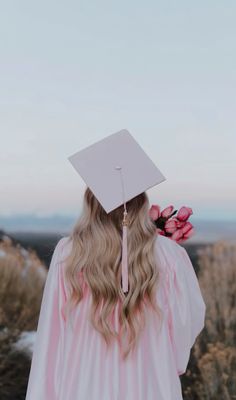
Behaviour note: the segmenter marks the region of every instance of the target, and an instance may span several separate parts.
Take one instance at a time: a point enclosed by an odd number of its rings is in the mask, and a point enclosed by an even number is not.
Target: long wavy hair
[[[157,287],[159,280],[159,270],[155,255],[156,228],[149,215],[149,201],[145,191],[126,203],[129,224],[127,233],[128,247],[128,266],[129,288],[127,293],[123,292],[121,284],[121,260],[123,205],[107,214],[90,189],[86,188],[84,195],[83,210],[70,235],[72,247],[66,262],[65,277],[70,289],[70,296],[66,306],[66,314],[83,299],[83,283],[78,278],[78,273],[83,275],[83,280],[89,287],[92,297],[90,317],[93,326],[103,337],[107,345],[110,345],[112,340],[117,339],[124,359],[127,357],[130,351],[134,349],[140,334],[146,323],[145,317],[150,310],[158,315],[162,323],[162,312],[157,302]],[[117,304],[119,305],[119,331],[114,330],[112,315]],[[126,349],[122,345],[123,338],[126,338]]]

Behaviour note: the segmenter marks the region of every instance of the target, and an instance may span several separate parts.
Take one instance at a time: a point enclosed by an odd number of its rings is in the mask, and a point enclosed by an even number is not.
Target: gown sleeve
[[[58,375],[60,370],[59,357],[61,350],[62,338],[64,327],[64,318],[63,309],[65,301],[65,291],[62,282],[62,273],[60,268],[60,260],[62,253],[62,248],[65,238],[61,238],[58,242],[54,250],[51,260],[44,288],[36,335],[31,363],[31,367],[29,376],[26,396],[26,400],[56,400],[59,381]]]
[[[190,355],[190,351],[197,337],[204,327],[205,321],[206,304],[205,304],[196,274],[188,254],[184,247],[176,243],[175,252],[173,256],[170,278],[168,282],[168,286],[169,292],[168,296],[169,300],[168,313],[168,324],[178,375],[185,374]]]

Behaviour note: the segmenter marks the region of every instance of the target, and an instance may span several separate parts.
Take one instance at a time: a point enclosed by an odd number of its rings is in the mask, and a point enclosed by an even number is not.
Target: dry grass
[[[236,350],[235,346],[236,340],[236,245],[225,241],[220,241],[212,245],[209,245],[200,251],[198,256],[199,272],[199,282],[207,307],[206,314],[205,327],[197,339],[192,350],[192,355],[186,375],[181,378],[183,386],[184,400],[215,400],[219,399],[230,400],[236,399]]]
[[[36,330],[44,285],[47,271],[33,251],[29,252],[19,246],[14,247],[11,241],[8,237],[4,237],[4,240],[0,244],[0,374],[1,378],[0,383],[0,397],[2,400],[19,399],[24,399],[25,390],[30,366],[30,361],[25,354],[12,351],[12,345],[18,338],[21,332],[29,330]]]

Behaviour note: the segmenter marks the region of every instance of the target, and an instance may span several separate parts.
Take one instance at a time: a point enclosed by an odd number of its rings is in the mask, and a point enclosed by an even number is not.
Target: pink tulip
[[[182,243],[183,242],[193,235],[194,231],[193,225],[187,220],[193,213],[192,208],[184,206],[179,209],[177,215],[170,217],[173,213],[174,207],[173,205],[167,206],[162,212],[159,205],[156,204],[151,206],[149,210],[149,215],[152,220],[157,221],[156,233],[161,235],[166,236],[178,243]],[[164,228],[162,227],[163,222],[164,220]],[[158,220],[160,217],[160,225]]]
[[[167,207],[161,212],[161,216],[165,218],[169,218],[173,211],[174,207],[175,206],[171,205]]]
[[[150,209],[149,210],[149,215],[151,219],[155,221],[156,220],[159,218],[161,214],[160,207],[159,205],[152,205]]]
[[[184,240],[186,240],[191,237],[194,233],[195,232],[194,228],[189,229],[191,230],[187,230],[189,231],[185,233],[184,236]]]
[[[177,241],[175,242],[181,243],[183,242],[192,236],[194,232],[194,228],[188,225],[186,228],[187,229],[188,229],[185,233],[184,229],[180,229],[176,230],[171,237],[171,239]]]
[[[193,214],[193,212],[191,208],[183,206],[183,207],[180,208],[177,214],[176,218],[180,220],[181,221],[186,221],[189,217],[189,216]]]
[[[177,227],[178,229],[183,228],[186,223],[185,221],[179,221],[176,216],[176,221]]]
[[[177,241],[177,242],[183,238],[183,233],[181,229],[176,230],[173,234],[172,233],[171,239]]]
[[[170,219],[166,221],[165,226],[165,231],[169,233],[172,233],[176,231],[177,229],[177,224],[175,219],[173,218],[174,219]]]
[[[184,226],[183,225],[182,230],[184,235],[190,230],[194,227],[193,226],[190,222],[186,222]]]

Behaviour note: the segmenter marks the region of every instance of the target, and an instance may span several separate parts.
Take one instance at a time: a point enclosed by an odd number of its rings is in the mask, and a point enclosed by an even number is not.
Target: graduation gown
[[[157,317],[147,318],[147,325],[140,338],[137,349],[134,355],[125,361],[121,361],[118,345],[115,341],[108,352],[99,333],[95,331],[88,319],[88,313],[91,302],[91,294],[85,285],[85,296],[73,313],[73,329],[65,317],[64,308],[68,294],[65,280],[63,259],[70,251],[71,244],[68,236],[61,238],[55,247],[44,289],[27,389],[26,400],[183,400],[179,375],[186,371],[191,349],[198,335],[204,327],[206,306],[200,289],[198,280],[187,252],[181,245],[162,235],[158,235],[155,244],[155,254],[157,258],[160,270],[160,284],[157,293],[158,304],[162,308],[164,317],[160,333]],[[118,308],[116,308],[114,322],[118,325]]]

